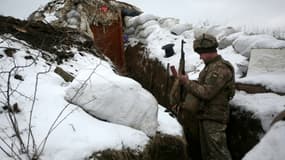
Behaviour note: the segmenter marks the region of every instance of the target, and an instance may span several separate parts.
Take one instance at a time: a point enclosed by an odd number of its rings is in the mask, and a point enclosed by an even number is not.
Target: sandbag
[[[104,73],[100,73],[100,67],[96,73],[92,75],[90,79],[86,82],[86,77],[88,77],[88,73],[86,74],[81,73],[81,75],[77,76],[75,80],[71,83],[66,92],[65,99],[70,102],[79,106],[92,115],[101,119],[111,122],[124,125],[140,130],[144,132],[149,136],[154,136],[158,125],[157,118],[158,108],[158,104],[156,100],[153,95],[143,88],[142,88],[140,84],[133,80],[132,79],[114,74],[111,70],[106,73],[106,70]]]

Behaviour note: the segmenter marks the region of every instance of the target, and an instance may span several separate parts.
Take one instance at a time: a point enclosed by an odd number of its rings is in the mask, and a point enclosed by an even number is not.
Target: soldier
[[[193,108],[193,106],[188,106],[184,103],[178,111],[183,113],[178,113],[178,119],[183,119],[187,113],[189,117],[196,116],[197,120],[192,117],[190,124],[186,124],[187,118],[181,121],[183,126],[185,135],[189,145],[190,145],[190,156],[192,155],[193,160],[231,160],[231,156],[227,146],[226,135],[226,130],[229,119],[229,100],[234,96],[235,90],[235,85],[234,70],[231,64],[220,56],[217,52],[218,43],[215,37],[208,34],[204,34],[194,40],[193,49],[198,53],[205,64],[205,67],[199,75],[198,81],[189,80],[187,75],[178,75],[179,80],[181,85],[183,85],[187,93],[186,100],[187,102],[187,96],[195,100],[195,98],[199,100],[198,109],[194,109],[196,112],[191,111],[192,116],[188,114],[189,108]],[[200,151],[200,155],[196,153]]]

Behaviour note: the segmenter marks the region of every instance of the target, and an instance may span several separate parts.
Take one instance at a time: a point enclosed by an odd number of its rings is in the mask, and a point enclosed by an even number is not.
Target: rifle
[[[180,85],[179,80],[177,77],[178,75],[179,74],[177,73],[185,75],[185,53],[183,48],[184,46],[185,41],[183,39],[181,42],[181,55],[179,63],[178,73],[177,72],[174,66],[171,66],[170,68],[172,73],[175,78],[173,85],[170,91],[170,104],[173,105],[178,105],[182,102],[184,101],[185,97],[185,93],[183,85]]]

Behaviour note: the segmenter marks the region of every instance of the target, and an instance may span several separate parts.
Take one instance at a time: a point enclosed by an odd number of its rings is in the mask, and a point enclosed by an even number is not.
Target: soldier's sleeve
[[[226,68],[224,67],[219,66],[214,70],[209,72],[206,77],[205,79],[205,83],[201,84],[198,82],[194,81],[190,81],[190,82],[186,87],[187,91],[191,93],[197,97],[204,100],[208,100],[212,99],[215,95],[217,95],[224,86],[232,77],[233,76],[230,69],[227,66]]]

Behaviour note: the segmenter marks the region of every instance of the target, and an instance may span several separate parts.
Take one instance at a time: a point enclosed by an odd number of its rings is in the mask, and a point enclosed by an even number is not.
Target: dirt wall
[[[169,76],[168,72],[162,64],[156,59],[149,59],[149,57],[145,54],[141,52],[148,52],[144,50],[144,46],[141,44],[139,44],[133,47],[128,46],[125,52],[126,63],[126,67],[128,74],[128,76],[133,78],[142,84],[144,88],[148,90],[157,98],[158,102],[164,106],[169,106],[169,93],[174,80],[173,78]]]

